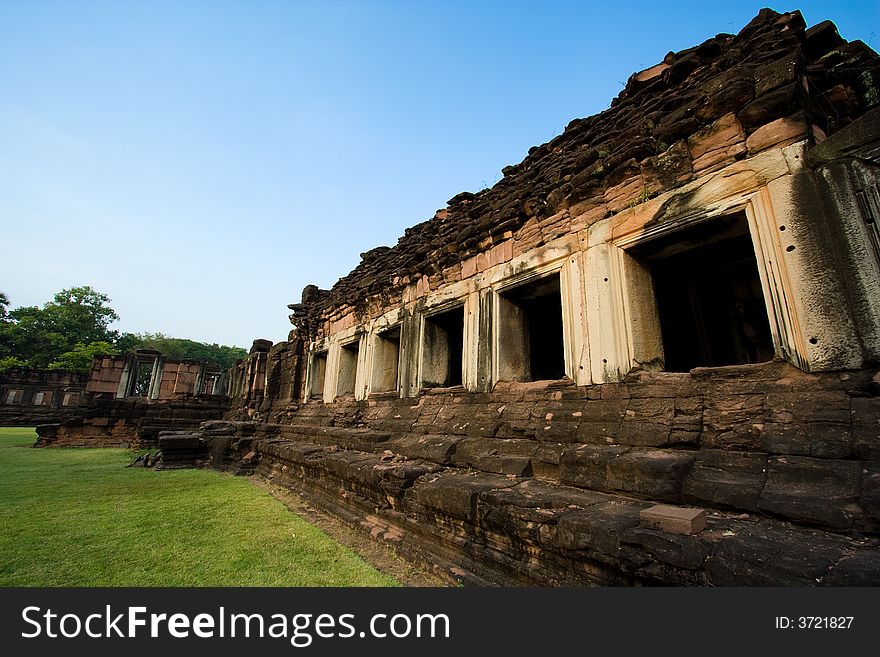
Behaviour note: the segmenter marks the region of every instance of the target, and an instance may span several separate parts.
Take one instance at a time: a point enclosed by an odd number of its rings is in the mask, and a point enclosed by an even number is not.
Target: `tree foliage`
[[[87,345],[97,342],[114,343],[119,336],[118,332],[110,329],[109,325],[119,317],[109,305],[110,297],[87,286],[77,286],[58,292],[51,301],[41,306],[24,306],[6,312],[0,321],[0,358],[14,357],[35,368],[46,368],[63,354],[74,351],[79,344]]]
[[[8,356],[4,357],[0,357],[0,373],[5,372],[5,371],[14,367],[23,367],[27,365],[25,362],[13,356]]]
[[[141,349],[156,349],[169,359],[193,359],[219,369],[229,369],[235,361],[247,355],[246,349],[238,347],[204,343],[191,340],[171,337],[161,333],[120,333],[109,326],[120,317],[110,306],[110,297],[87,286],[77,286],[57,292],[53,299],[42,306],[24,306],[8,311],[9,298],[0,292],[0,367],[6,368],[21,365],[42,369],[62,369],[89,372],[93,356],[106,354],[113,355]]]
[[[87,344],[79,343],[70,351],[63,353],[55,360],[49,364],[48,369],[55,369],[85,372],[89,372],[93,360],[95,356],[104,355],[115,355],[121,352],[115,345],[105,341],[97,341]]]
[[[215,368],[223,370],[230,368],[237,359],[242,359],[247,355],[247,351],[240,347],[205,343],[181,338],[174,338],[161,333],[146,333],[138,334],[124,333],[119,340],[116,345],[124,348],[124,352],[136,349],[153,349],[160,352],[169,359],[193,359],[207,364]]]

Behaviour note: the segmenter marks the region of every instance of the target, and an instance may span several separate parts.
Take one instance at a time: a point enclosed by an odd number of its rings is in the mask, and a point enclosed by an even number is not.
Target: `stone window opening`
[[[563,379],[566,375],[562,301],[559,272],[501,291],[498,296],[498,379],[509,381],[535,381]]]
[[[51,405],[52,397],[53,396],[51,391],[40,391],[35,393],[33,398],[32,405],[37,406],[47,406]]]
[[[352,396],[355,394],[359,354],[359,340],[357,340],[340,346],[336,396]]]
[[[430,388],[445,388],[463,385],[464,306],[461,305],[445,311],[424,316],[423,322],[421,362],[421,387]]]
[[[740,213],[685,228],[634,246],[628,251],[650,269],[662,338],[665,371],[686,372],[696,367],[711,367],[765,362],[774,359],[774,346],[754,248],[746,217]]]
[[[155,365],[155,358],[138,358],[136,362],[136,366],[131,395],[137,397],[149,397],[150,395],[154,369]]]
[[[399,387],[399,368],[401,333],[400,325],[378,333],[375,335],[371,387],[371,392],[386,392],[397,391]]]
[[[8,405],[21,405],[24,391],[21,389],[9,389],[6,393],[4,403]]]
[[[327,350],[313,354],[310,378],[309,397],[322,397],[323,395],[327,361]]]

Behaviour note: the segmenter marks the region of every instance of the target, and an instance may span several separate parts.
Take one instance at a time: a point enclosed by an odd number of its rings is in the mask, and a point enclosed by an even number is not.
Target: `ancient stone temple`
[[[87,377],[80,373],[61,370],[41,370],[24,367],[14,367],[0,373],[0,426],[32,426],[36,424],[61,421],[77,416],[84,401]]]
[[[94,357],[89,375],[78,375],[84,387],[80,392],[75,411],[62,417],[38,416],[38,444],[42,446],[126,446],[150,447],[157,445],[160,432],[196,428],[202,421],[220,419],[229,408],[229,400],[226,394],[227,376],[195,360],[172,360],[155,350],[141,349],[129,354]]]
[[[395,246],[366,251],[359,266],[328,291],[309,286],[293,309],[290,340],[278,344],[256,341],[249,357],[229,373],[232,410],[224,422],[205,422],[198,433],[179,437],[195,461],[265,476],[451,579],[478,584],[552,584],[825,585],[880,584],[880,250],[878,177],[880,148],[880,59],[864,43],[845,41],[828,21],[807,29],[800,14],[764,10],[737,35],[719,35],[633,75],[606,112],[573,121],[551,142],[535,147],[491,189],[457,195],[430,219],[407,230]]]
[[[880,148],[880,60],[863,42],[846,42],[828,21],[807,29],[800,14],[764,10],[737,35],[719,35],[633,76],[606,112],[570,122],[563,134],[531,151],[490,190],[459,194],[432,218],[407,230],[396,245],[365,252],[360,265],[328,291],[309,286],[293,309],[289,342],[257,342],[249,357],[231,373],[234,422],[207,422],[199,435],[215,466],[257,472],[452,578],[471,583],[561,584],[832,585],[880,582],[880,250],[878,177]]]

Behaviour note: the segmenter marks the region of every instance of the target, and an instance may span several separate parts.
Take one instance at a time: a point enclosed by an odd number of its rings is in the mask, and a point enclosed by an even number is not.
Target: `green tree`
[[[136,349],[155,349],[168,358],[177,360],[182,359],[190,359],[200,361],[218,369],[229,369],[237,359],[245,358],[247,351],[240,347],[205,343],[181,338],[174,338],[161,333],[144,333],[142,334],[123,334],[116,346],[126,345],[123,351],[130,351]]]
[[[26,363],[15,357],[11,356],[5,357],[0,357],[0,373],[4,372],[10,368],[17,367],[26,366]]]
[[[0,358],[14,357],[32,367],[45,368],[63,354],[74,350],[78,344],[88,345],[95,342],[113,343],[119,336],[117,331],[110,330],[109,325],[119,317],[109,305],[110,298],[86,285],[63,290],[41,308],[34,306],[25,306],[9,311],[0,323]]]
[[[97,341],[88,344],[78,343],[73,350],[61,354],[56,360],[49,364],[48,369],[55,369],[75,371],[86,373],[90,371],[92,362],[95,356],[106,355],[115,355],[121,352],[115,345],[105,341]]]
[[[53,332],[61,333],[75,344],[82,342],[86,344],[98,341],[115,341],[119,336],[119,332],[108,329],[110,324],[119,319],[118,314],[109,306],[110,298],[105,294],[96,291],[89,286],[79,286],[64,290],[54,295],[54,300],[44,305],[42,311],[46,328]]]

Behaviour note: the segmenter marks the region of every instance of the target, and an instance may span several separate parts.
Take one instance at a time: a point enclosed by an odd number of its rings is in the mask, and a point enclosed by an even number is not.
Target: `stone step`
[[[681,534],[642,517],[658,500],[637,499],[621,493],[588,491],[579,487],[529,478],[441,466],[421,461],[276,439],[257,443],[261,454],[260,472],[285,486],[292,482],[312,490],[322,489],[329,500],[343,497],[366,513],[365,523],[378,526],[384,517],[399,522],[405,515],[407,527],[433,541],[465,546],[469,555],[477,559],[492,558],[517,572],[540,549],[549,580],[569,584],[596,577],[602,570],[619,573],[622,582],[658,582],[693,585],[753,585],[880,584],[880,552],[865,542],[775,519],[722,511],[708,511],[703,522]],[[657,476],[665,470],[657,464],[680,465],[671,455],[650,453],[659,450],[636,450],[630,454],[632,462],[653,462],[650,471]],[[702,517],[702,510],[679,508],[682,514]],[[584,573],[572,569],[572,564],[586,564]]]

